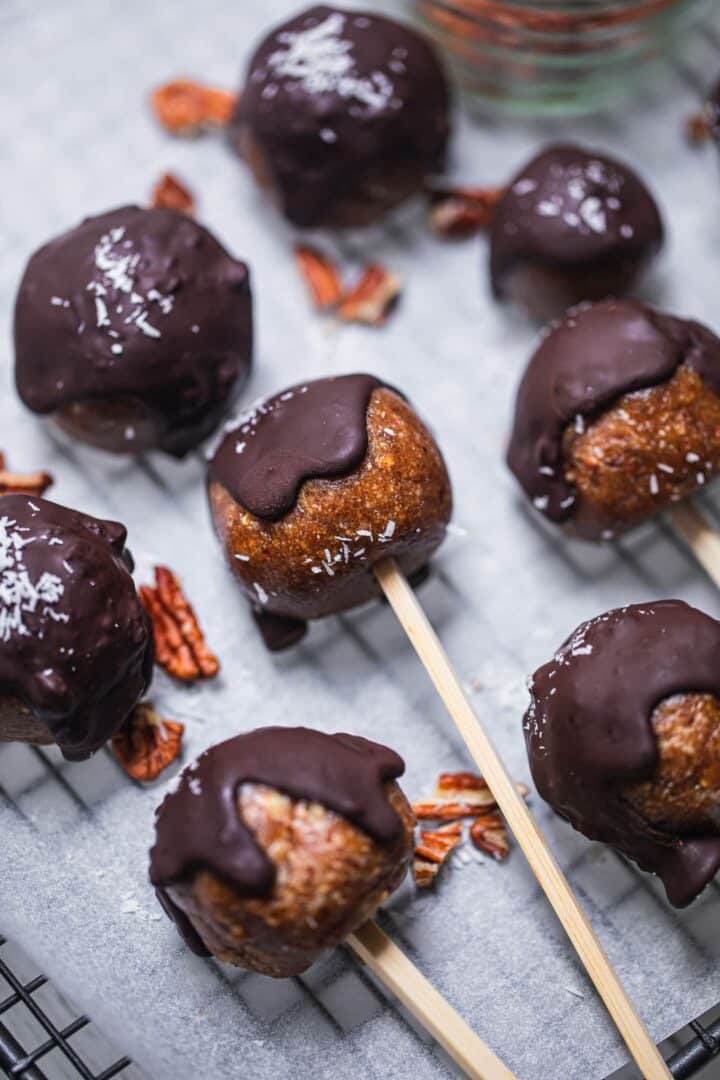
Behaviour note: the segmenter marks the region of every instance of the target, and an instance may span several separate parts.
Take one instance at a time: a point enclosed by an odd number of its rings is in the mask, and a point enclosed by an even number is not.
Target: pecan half
[[[468,237],[488,228],[491,223],[495,207],[504,192],[504,188],[489,188],[435,187],[430,190],[431,207],[429,214],[429,226],[439,236],[446,239],[460,239]]]
[[[326,310],[336,307],[342,298],[342,288],[340,275],[334,263],[326,256],[311,247],[298,245],[295,248],[295,257],[297,265],[309,291],[315,306],[318,310]]]
[[[510,841],[508,832],[501,814],[496,809],[476,818],[470,826],[470,838],[475,847],[499,861],[507,858],[510,850]]]
[[[236,97],[230,92],[210,87],[188,79],[176,79],[154,90],[151,97],[151,104],[156,117],[160,123],[169,133],[179,136],[194,136],[205,130],[227,126],[230,120],[236,103]]]
[[[338,309],[338,315],[342,321],[361,323],[372,326],[379,326],[385,323],[391,311],[396,305],[399,299],[402,287],[400,277],[377,263],[367,265],[357,285],[344,293]]]
[[[419,834],[420,842],[416,845],[414,853],[413,870],[415,882],[418,887],[428,887],[433,883],[442,866],[455,848],[462,841],[462,827],[460,822],[454,822],[434,830],[421,830]]]
[[[156,662],[172,675],[182,681],[191,681],[203,677],[210,678],[218,673],[220,665],[216,657],[208,648],[194,612],[184,594],[177,578],[167,567],[155,567],[155,587],[141,586],[138,592],[152,622],[155,642]]]
[[[141,702],[135,708],[119,732],[113,736],[112,747],[117,759],[127,774],[134,779],[147,782],[152,781],[180,755],[184,727],[182,723],[163,719],[155,710],[151,702]]]
[[[190,189],[171,173],[165,173],[154,186],[150,204],[152,208],[164,208],[194,216],[195,212],[195,199]]]
[[[5,455],[0,451],[0,494],[26,494],[40,497],[53,484],[53,477],[49,472],[41,471],[25,474],[15,473],[7,469]]]

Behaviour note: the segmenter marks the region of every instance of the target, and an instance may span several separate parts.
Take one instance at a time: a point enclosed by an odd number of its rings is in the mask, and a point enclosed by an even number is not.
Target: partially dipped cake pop
[[[449,92],[442,66],[432,46],[412,28],[375,13],[347,11],[323,5],[309,8],[269,33],[252,57],[231,125],[232,144],[248,163],[258,181],[292,223],[302,227],[347,227],[368,225],[421,189],[428,174],[442,170],[449,131]]]
[[[537,510],[553,522],[563,523],[580,536],[591,539],[611,537],[651,517],[706,484],[720,465],[720,339],[701,324],[667,315],[630,300],[613,300],[575,308],[550,328],[530,362],[518,391],[514,423],[508,451],[508,464]]]
[[[101,747],[121,726],[150,683],[153,660],[152,631],[132,581],[130,556],[125,548],[126,530],[120,523],[103,521],[39,498],[23,495],[2,495],[0,503],[0,741],[23,741],[39,744],[57,743],[66,759],[82,760]]]
[[[383,745],[349,734],[328,735],[306,728],[264,727],[213,746],[186,768],[156,814],[156,841],[151,853],[150,877],[162,904],[193,952],[276,977],[299,974],[368,919],[403,880],[412,856],[414,815],[396,780],[404,771],[403,759]]]
[[[422,568],[443,539],[451,512],[451,487],[442,455],[427,428],[400,393],[368,375],[348,375],[302,383],[264,401],[231,425],[209,461],[209,499],[213,520],[231,568],[245,589],[269,648],[282,648],[299,639],[307,621],[346,610],[380,594],[371,568],[382,558],[392,555],[409,578]]]
[[[230,256],[207,230],[183,213],[126,206],[89,219],[40,248],[29,261],[17,294],[14,331],[16,387],[26,407],[48,417],[76,438],[114,453],[139,453],[156,448],[181,457],[215,429],[249,375],[252,351],[252,318],[248,268]]]
[[[555,810],[588,838],[608,843],[649,872],[659,875],[672,905],[681,907],[691,902],[720,870],[720,622],[679,601],[663,601],[616,609],[580,625],[550,662],[536,671],[530,683],[531,703],[525,719],[525,734],[532,775],[538,791]]]
[[[497,298],[517,303],[540,320],[558,316],[573,304],[629,294],[663,245],[663,226],[657,204],[644,183],[629,167],[604,154],[571,144],[558,144],[547,147],[523,167],[511,180],[491,217],[489,258],[492,290]]]

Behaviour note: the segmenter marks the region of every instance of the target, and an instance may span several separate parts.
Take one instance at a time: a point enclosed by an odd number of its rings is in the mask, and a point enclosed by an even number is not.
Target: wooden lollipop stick
[[[369,921],[348,938],[348,944],[368,967],[409,1010],[472,1080],[514,1080],[514,1075],[499,1059],[376,923]]]
[[[720,536],[707,519],[692,503],[687,501],[673,506],[667,511],[667,516],[713,582],[720,588]]]
[[[475,714],[441,644],[409,585],[393,560],[388,557],[373,567],[379,583],[448,710],[526,857],[538,881],[555,911],[640,1070],[646,1080],[671,1077],[667,1067],[625,992],[586,916],[550,850],[539,828]]]

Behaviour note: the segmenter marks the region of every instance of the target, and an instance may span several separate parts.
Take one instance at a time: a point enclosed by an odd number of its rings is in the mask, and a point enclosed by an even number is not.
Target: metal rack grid
[[[56,991],[50,1009],[41,997],[52,986],[44,975],[21,970],[28,963],[0,933],[0,1066],[12,1080],[108,1080],[121,1074],[124,1080],[143,1080],[144,1074],[94,1028],[89,1017],[78,1014]],[[276,997],[276,982],[247,972],[229,972],[213,960],[209,965],[217,978],[246,1004],[253,1002],[258,1016],[263,1014],[268,1028],[304,1002],[321,1013],[342,1035],[363,1023],[386,1004],[389,995],[370,973],[354,964],[351,969],[335,953],[299,977],[288,980],[287,991]],[[56,748],[17,747],[10,767],[12,775],[3,772],[3,757],[0,753],[0,798],[32,827],[32,815],[25,811],[26,802],[51,789],[72,807],[73,812],[89,819],[119,782],[140,785],[126,777],[109,749],[101,750],[103,785],[94,780],[84,787],[86,772],[69,772]],[[674,1077],[683,1080],[696,1076],[715,1058],[720,1059],[720,1019],[716,1011],[696,1020],[660,1046]],[[625,538],[612,545],[615,557],[647,574],[657,546],[670,544],[694,567],[689,555],[662,519],[632,538]],[[533,515],[528,521],[541,531],[556,553],[578,572],[570,551]],[[409,952],[413,948],[392,916],[380,914],[380,919]],[[433,1043],[412,1017],[394,1003],[397,1010],[419,1040]],[[444,568],[434,573],[437,586],[452,592],[457,586]],[[699,500],[705,512],[720,525],[720,514],[711,497]],[[462,1075],[438,1046],[434,1050],[452,1075]],[[628,1065],[608,1080],[628,1080],[638,1074]],[[642,874],[635,873],[631,889],[647,887]],[[356,631],[340,616],[342,632],[355,636]],[[27,769],[27,782],[22,782],[23,760]],[[85,1049],[77,1045],[79,1036],[85,1036]],[[717,880],[709,888],[720,894]],[[8,954],[11,950],[21,959],[15,962]],[[272,994],[266,987],[273,981]]]

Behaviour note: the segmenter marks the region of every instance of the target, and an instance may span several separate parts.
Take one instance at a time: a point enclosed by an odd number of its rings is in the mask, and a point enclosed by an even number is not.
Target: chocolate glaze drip
[[[380,744],[349,734],[328,735],[308,728],[267,727],[234,737],[209,749],[181,773],[177,788],[165,797],[156,814],[156,842],[150,853],[150,878],[167,913],[175,920],[188,945],[199,955],[210,955],[189,921],[167,895],[166,886],[192,877],[199,869],[210,870],[249,897],[265,897],[272,891],[276,868],[240,818],[236,801],[242,783],[255,783],[271,787],[291,797],[319,803],[352,822],[380,844],[390,846],[402,833],[402,823],[386,797],[385,784],[404,773],[404,762],[395,752]]]
[[[230,134],[241,155],[244,151],[244,133],[249,130],[270,163],[284,213],[296,226],[314,226],[331,218],[334,206],[356,193],[361,200],[374,195],[381,202],[396,176],[411,171],[439,172],[442,168],[449,131],[449,93],[443,69],[433,47],[411,28],[372,12],[346,11],[324,5],[311,7],[269,33],[252,56]]]
[[[40,248],[29,261],[17,295],[15,314],[16,383],[21,398],[32,411],[48,415],[71,403],[128,398],[144,405],[155,433],[155,446],[180,457],[216,427],[236,391],[245,383],[251,366],[252,318],[248,268],[230,256],[211,234],[186,215],[167,210],[126,206],[89,219]],[[130,428],[127,433],[127,452],[147,449]]]
[[[622,785],[652,778],[658,763],[657,741],[650,721],[655,707],[671,695],[698,692],[720,696],[720,623],[681,601],[664,601],[613,610],[580,626],[550,662],[536,671],[531,682],[531,704],[525,719],[525,736],[533,779],[541,796],[579,831],[589,837],[612,845],[643,868],[660,876],[671,903],[679,908],[690,903],[720,869],[720,830],[716,836],[679,837],[662,831],[642,819],[622,797]]]
[[[305,480],[347,475],[358,467],[366,454],[368,443],[366,413],[373,390],[383,384],[370,375],[351,375],[323,379],[295,386],[263,402],[233,424],[210,459],[209,476],[223,485],[235,500],[257,517],[270,521],[279,520],[293,508]]]
[[[129,556],[124,549],[126,530],[121,524],[96,519],[42,499],[21,495],[0,495],[0,685],[3,694],[20,698],[46,724],[67,760],[85,760],[115,733],[147,688],[152,674],[153,650],[151,629],[128,569]]]
[[[514,423],[507,455],[508,465],[536,507],[555,523],[567,520],[572,515],[575,498],[574,488],[565,480],[562,444],[565,427],[575,419],[590,420],[624,394],[668,381],[680,365],[684,363],[720,394],[720,340],[701,324],[665,315],[632,300],[610,300],[570,310],[548,333],[530,361],[518,391]]]
[[[505,277],[520,262],[531,261],[560,268],[571,274],[575,268],[584,272],[591,266],[599,270],[610,263],[620,278],[623,262],[649,256],[659,249],[663,240],[663,225],[656,203],[641,179],[626,166],[608,156],[570,144],[557,144],[546,148],[517,173],[510,182],[493,215],[490,239],[490,268],[493,293],[500,296]]]

